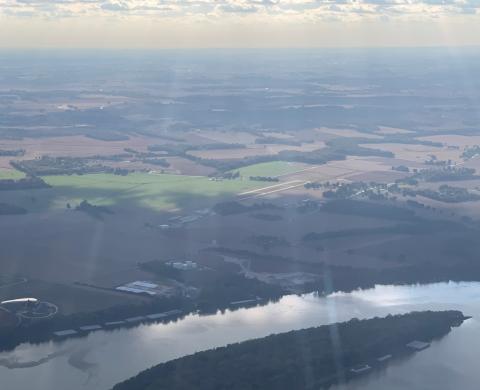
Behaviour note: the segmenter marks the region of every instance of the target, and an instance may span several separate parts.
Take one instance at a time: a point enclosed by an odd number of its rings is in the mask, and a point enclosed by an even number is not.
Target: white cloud
[[[132,17],[183,16],[230,17],[235,15],[241,18],[256,17],[283,18],[287,16],[294,19],[319,20],[398,19],[408,18],[418,20],[456,15],[474,15],[479,13],[480,5],[480,0],[0,0],[0,12],[11,17],[37,17],[52,18],[92,16],[109,17]]]

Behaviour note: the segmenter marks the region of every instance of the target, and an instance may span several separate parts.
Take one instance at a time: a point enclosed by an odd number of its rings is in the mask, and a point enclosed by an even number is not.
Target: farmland
[[[260,163],[248,166],[238,169],[239,173],[244,177],[257,176],[266,176],[275,177],[299,171],[307,166],[306,164],[294,163],[279,161],[274,161],[270,162]]]
[[[0,180],[5,179],[17,179],[21,178],[25,176],[23,173],[16,170],[10,169],[0,169]]]
[[[112,290],[133,280],[148,280],[180,290],[202,285],[198,280],[207,280],[201,272],[173,281],[166,275],[153,275],[139,268],[139,263],[193,260],[210,271],[212,280],[238,280],[239,274],[292,292],[325,291],[324,275],[333,275],[333,289],[358,287],[378,282],[412,281],[466,277],[477,278],[476,273],[450,274],[452,264],[474,265],[480,213],[480,160],[473,151],[480,141],[473,128],[477,120],[477,107],[464,107],[471,99],[457,98],[458,87],[437,96],[438,80],[445,80],[445,73],[431,75],[425,86],[403,69],[384,68],[384,75],[403,74],[402,83],[357,83],[364,76],[362,67],[347,67],[335,59],[325,70],[320,60],[313,71],[303,72],[303,62],[266,61],[265,71],[247,76],[243,71],[254,66],[224,67],[205,76],[200,62],[165,72],[169,65],[152,58],[152,69],[136,69],[133,61],[117,73],[122,85],[85,61],[74,79],[62,63],[44,69],[47,79],[34,88],[24,88],[23,73],[9,79],[6,89],[19,93],[2,95],[0,133],[0,179],[13,179],[29,176],[16,186],[4,180],[0,192],[1,275],[28,279],[26,283],[1,289],[1,298],[29,295],[56,301],[65,313],[88,311],[140,301]],[[239,290],[238,300],[250,298],[252,291]],[[473,169],[462,175],[461,167]],[[432,175],[442,181],[428,181]]]
[[[211,181],[207,177],[160,174],[132,174],[125,177],[101,174],[99,175],[69,176],[59,176],[45,177],[46,181],[58,192],[58,196],[66,200],[71,197],[91,199],[95,203],[106,205],[133,203],[141,207],[145,207],[157,210],[172,208],[184,207],[197,198],[202,198],[206,199],[231,195],[237,192],[254,188],[259,184],[246,180]]]
[[[214,181],[202,176],[195,176],[159,174],[134,173],[127,176],[121,176],[109,174],[68,175],[48,176],[43,178],[52,188],[41,191],[20,191],[0,193],[0,199],[37,210],[65,208],[67,203],[74,205],[85,199],[95,204],[109,206],[132,206],[148,208],[154,210],[167,210],[186,206],[199,200],[206,201],[227,196],[231,196],[239,192],[249,190],[262,185],[249,179]],[[35,201],[31,201],[34,195]]]
[[[184,208],[195,204],[199,206],[211,204],[220,199],[266,186],[266,184],[250,180],[249,176],[264,176],[275,177],[300,172],[306,168],[306,164],[275,161],[256,164],[239,169],[240,178],[231,180],[213,180],[205,176],[196,176],[152,173],[132,173],[126,176],[107,174],[61,175],[41,177],[53,188],[32,192],[31,190],[7,192],[0,192],[0,200],[21,206],[33,211],[64,209],[68,203],[73,206],[85,199],[94,204],[107,206],[140,207],[158,211]],[[0,172],[3,178],[19,178],[24,176],[21,172],[10,170]]]

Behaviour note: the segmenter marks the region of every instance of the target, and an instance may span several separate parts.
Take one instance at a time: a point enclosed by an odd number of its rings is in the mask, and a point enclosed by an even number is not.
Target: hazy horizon
[[[136,48],[149,49],[172,48],[253,48],[380,47],[465,46],[480,45],[480,2],[472,0],[401,0],[395,1],[369,0],[316,0],[225,0],[219,1],[201,0],[197,1],[109,0],[94,1],[76,0],[63,1],[15,0],[0,0],[0,48],[106,48],[125,49]]]

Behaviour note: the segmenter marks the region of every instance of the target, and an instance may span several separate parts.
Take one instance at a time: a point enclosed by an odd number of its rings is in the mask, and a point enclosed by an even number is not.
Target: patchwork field
[[[249,180],[250,176],[288,177],[297,176],[301,181],[305,175],[320,167],[297,163],[275,161],[248,166],[238,170],[242,177],[234,180],[212,180],[206,176],[194,176],[152,173],[132,173],[126,176],[107,174],[64,175],[48,176],[42,178],[53,188],[37,190],[5,191],[0,192],[0,202],[5,202],[24,207],[30,211],[41,211],[66,208],[69,203],[73,208],[83,200],[87,200],[94,205],[139,207],[154,210],[174,210],[182,208],[202,207],[225,197],[231,197],[241,193],[269,186],[271,183]],[[14,178],[21,177],[22,173],[12,170],[0,172],[6,178]],[[335,170],[342,174],[346,170]]]
[[[0,140],[0,149],[25,149],[25,156],[21,158],[30,159],[44,155],[57,156],[65,156],[78,157],[100,155],[110,155],[124,153],[124,148],[130,148],[142,151],[146,151],[148,145],[162,143],[162,140],[158,138],[138,137],[131,137],[127,140],[117,141],[106,141],[98,140],[82,136],[67,136],[63,137],[35,138],[25,138],[21,140]],[[11,158],[2,157],[2,159],[6,159],[10,160]]]
[[[231,149],[204,150],[202,151],[190,151],[189,154],[198,157],[208,159],[237,159],[255,156],[277,155],[279,153],[283,151],[298,151],[307,152],[325,148],[325,142],[316,142],[314,143],[306,143],[299,146],[276,144],[257,144],[251,145],[247,148]]]
[[[458,161],[461,151],[457,150],[451,150],[445,147],[441,147],[421,145],[386,143],[378,143],[374,144],[362,144],[362,146],[369,148],[378,149],[383,151],[392,152],[395,156],[397,158],[409,161],[420,163],[428,160],[430,155],[435,155],[440,160],[447,160]]]
[[[3,75],[0,96],[0,180],[33,176],[17,183],[5,180],[0,189],[0,300],[31,296],[57,303],[63,313],[79,313],[166,298],[141,297],[115,291],[115,287],[135,281],[149,281],[172,287],[178,298],[191,298],[197,309],[205,303],[209,311],[224,307],[216,303],[238,289],[228,302],[278,296],[278,285],[293,293],[364,287],[377,283],[425,282],[473,277],[480,281],[478,262],[480,222],[480,162],[478,124],[477,97],[455,85],[455,64],[428,57],[428,78],[420,62],[404,63],[397,57],[353,57],[323,58],[321,53],[286,62],[279,51],[271,62],[252,52],[244,63],[230,53],[223,59],[216,50],[214,61],[193,60],[183,54],[151,56],[143,67],[136,58],[104,62],[96,54],[93,66],[77,57],[31,65],[26,61],[0,64]],[[188,260],[198,263],[196,270],[173,266]],[[378,78],[364,78],[368,66]],[[452,274],[457,263],[465,274]],[[35,176],[50,185],[45,189]],[[144,265],[156,263],[156,270]]]
[[[106,173],[42,176],[52,188],[28,190],[0,191],[0,202],[23,207],[28,213],[19,216],[5,215],[0,221],[3,258],[0,274],[24,278],[28,282],[13,285],[0,291],[3,298],[30,295],[57,302],[64,313],[84,312],[124,304],[142,303],[143,299],[111,291],[115,286],[137,280],[150,280],[155,277],[138,268],[138,263],[155,260],[190,259],[209,266],[215,247],[248,253],[251,275],[262,280],[291,279],[298,273],[309,278],[317,274],[323,265],[369,269],[389,269],[426,263],[424,251],[430,251],[440,265],[448,264],[451,258],[445,246],[436,251],[438,235],[435,231],[420,240],[416,236],[394,228],[404,222],[389,218],[372,218],[359,215],[323,212],[318,208],[304,208],[312,201],[320,206],[331,201],[323,195],[325,189],[356,182],[390,183],[411,174],[392,170],[394,166],[405,165],[411,168],[429,168],[425,161],[434,153],[438,159],[450,159],[478,169],[479,159],[462,162],[463,139],[443,139],[448,142],[442,147],[374,141],[383,134],[403,133],[387,127],[375,135],[351,129],[321,129],[300,132],[296,137],[303,146],[255,144],[255,139],[261,134],[210,132],[181,134],[178,139],[133,137],[128,141],[100,141],[81,136],[33,140],[25,138],[20,144],[7,140],[0,142],[0,149],[24,148],[26,154],[20,158],[33,159],[43,155],[60,156],[109,156],[125,152],[126,147],[145,153],[152,144],[176,144],[181,152],[170,154],[159,151],[158,158],[166,159],[170,166],[154,165],[140,159],[98,160],[100,164],[130,170],[126,176]],[[287,149],[309,151],[328,146],[328,141],[341,137],[371,138],[373,143],[362,146],[393,152],[394,156],[371,156],[348,154],[322,164],[310,164],[281,161],[263,162],[232,170],[240,173],[240,179],[221,179],[223,172],[190,158],[188,154],[208,159],[237,159],[249,156],[271,155]],[[460,220],[462,216],[478,217],[480,201],[449,204],[417,195],[416,199],[427,208],[416,213],[428,219],[445,218]],[[265,208],[225,215],[202,212],[225,200],[237,201],[247,207],[268,204]],[[187,142],[193,146],[236,141],[247,146],[239,149],[185,150],[181,147]],[[84,200],[95,206],[106,206],[114,213],[98,216],[73,210]],[[10,156],[0,159],[0,179],[16,179],[25,176],[9,166]],[[445,182],[478,193],[479,180]],[[290,135],[278,132],[266,132],[262,135],[288,140]],[[440,183],[422,183],[417,188],[438,190]],[[306,242],[303,237],[311,233],[325,235],[316,241]],[[278,182],[249,180],[253,176],[276,177]],[[400,195],[395,204],[401,206],[409,198]],[[320,188],[305,188],[306,183],[321,184]],[[237,274],[239,258],[232,271]],[[26,236],[29,241],[28,247],[23,244]],[[270,245],[276,239],[280,244]]]

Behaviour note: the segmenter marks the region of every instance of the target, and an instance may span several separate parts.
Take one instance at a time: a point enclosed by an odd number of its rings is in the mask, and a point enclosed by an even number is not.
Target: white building
[[[34,298],[20,298],[18,299],[2,301],[0,304],[1,307],[8,310],[9,311],[14,313],[18,311],[24,310],[29,308],[37,306],[39,303],[38,299]]]
[[[197,263],[192,261],[187,260],[187,261],[182,262],[178,262],[172,261],[168,263],[167,264],[176,269],[183,270],[190,270],[197,269]]]

